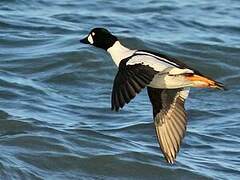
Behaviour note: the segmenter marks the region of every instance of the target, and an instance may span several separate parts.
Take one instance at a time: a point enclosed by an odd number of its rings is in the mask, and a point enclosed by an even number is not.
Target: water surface
[[[184,179],[240,179],[240,100],[240,64],[239,60],[240,46],[240,2],[236,0],[222,1],[200,1],[174,0],[166,1],[144,0],[140,2],[135,0],[109,1],[103,0],[85,1],[64,0],[60,1],[40,0],[1,0],[0,5],[0,135],[0,179]],[[110,98],[113,79],[117,71],[109,55],[104,51],[78,43],[79,39],[85,36],[90,29],[98,26],[105,27],[118,36],[125,45],[132,48],[149,49],[171,55],[196,68],[208,75],[227,85],[229,91],[220,91],[200,89],[192,90],[186,106],[189,117],[187,132],[175,165],[168,165],[160,152],[156,139],[153,125],[151,108],[145,90],[119,113],[111,112],[110,107]]]

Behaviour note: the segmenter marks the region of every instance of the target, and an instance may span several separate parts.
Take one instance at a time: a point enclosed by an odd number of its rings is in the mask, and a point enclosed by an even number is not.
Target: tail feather
[[[186,76],[186,77],[188,80],[193,82],[194,86],[195,87],[204,88],[206,87],[219,89],[223,90],[227,90],[222,83],[218,82],[207,77],[202,76],[193,74],[189,74],[187,75]]]
[[[215,88],[222,90],[227,90],[227,88],[223,85],[225,84],[215,81],[214,80],[215,86]]]

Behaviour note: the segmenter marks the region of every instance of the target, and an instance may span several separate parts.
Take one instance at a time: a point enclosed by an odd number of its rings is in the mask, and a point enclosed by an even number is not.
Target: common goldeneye
[[[118,67],[118,71],[115,77],[112,90],[111,104],[113,110],[117,111],[132,100],[143,88],[147,87],[147,92],[153,108],[154,123],[157,137],[161,150],[167,162],[173,164],[180,147],[181,143],[186,131],[187,119],[184,103],[188,96],[190,87],[224,89],[224,85],[202,74],[198,71],[194,69],[174,58],[162,54],[144,50],[132,50],[122,45],[116,36],[112,34],[107,30],[103,28],[93,28],[90,32],[84,39],[80,40],[80,42],[104,49],[110,54],[114,62]]]

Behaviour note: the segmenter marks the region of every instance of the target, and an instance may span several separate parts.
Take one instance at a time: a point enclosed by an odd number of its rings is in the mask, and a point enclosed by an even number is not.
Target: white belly
[[[148,86],[151,87],[155,88],[172,89],[185,87],[189,87],[193,86],[192,82],[185,79],[184,75],[164,75],[160,73],[157,74],[156,74],[151,82]]]

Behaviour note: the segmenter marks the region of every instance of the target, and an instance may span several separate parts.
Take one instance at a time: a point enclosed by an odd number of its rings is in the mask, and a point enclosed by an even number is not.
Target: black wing
[[[112,110],[114,110],[118,111],[120,107],[122,108],[125,104],[130,102],[130,100],[134,98],[136,95],[138,93],[150,83],[157,72],[152,68],[149,66],[141,64],[127,65],[126,64],[129,59],[125,59],[127,60],[122,60],[120,63],[118,72],[114,80],[114,82],[112,92],[112,100],[111,98],[112,104]]]
[[[148,94],[153,107],[153,112],[155,128],[158,141],[160,145],[161,150],[164,155],[166,160],[170,163],[174,163],[176,156],[179,151],[181,143],[186,131],[187,120],[187,116],[184,108],[184,104],[186,96],[182,96],[181,92],[186,91],[182,89],[171,89],[173,90],[167,89],[157,89],[148,87]]]

